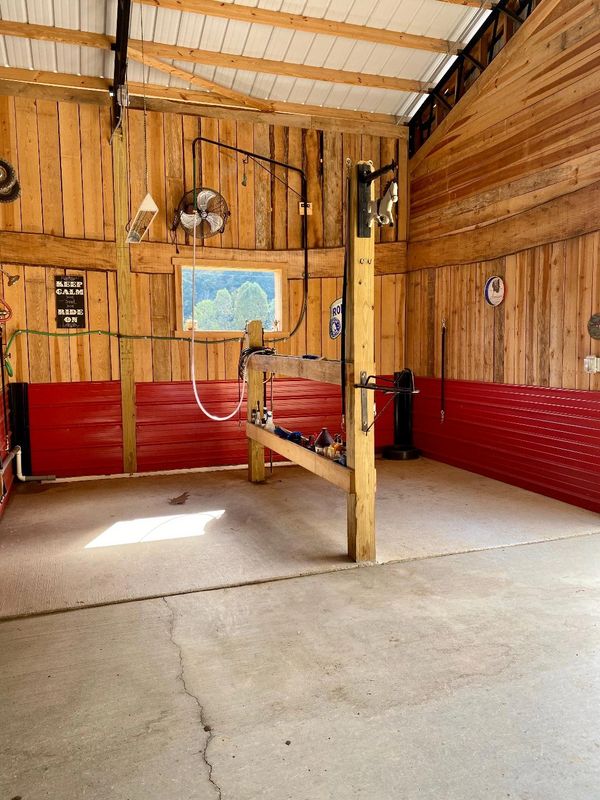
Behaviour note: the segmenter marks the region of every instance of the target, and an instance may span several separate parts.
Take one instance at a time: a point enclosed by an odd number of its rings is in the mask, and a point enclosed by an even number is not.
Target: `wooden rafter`
[[[259,58],[231,54],[152,42],[144,45],[145,51],[159,58],[168,58],[229,69],[238,69],[262,73],[284,75],[289,77],[398,91],[424,93],[430,89],[432,85],[417,80],[337,69]],[[139,47],[141,42],[131,42],[134,46]]]
[[[272,111],[272,104],[228,88],[188,71],[167,63],[136,48],[130,44],[128,51],[129,57],[146,65],[200,87],[209,93],[214,93],[231,101],[236,105],[267,111]]]
[[[115,38],[102,33],[84,31],[76,29],[65,28],[8,20],[0,20],[0,35],[10,36],[56,42],[100,49],[110,49]]]
[[[22,68],[8,67],[0,67],[0,81],[13,81],[28,84],[34,84],[91,91],[102,91],[107,92],[111,85],[111,80],[107,78],[80,75]]]
[[[425,93],[431,88],[430,84],[406,78],[319,67],[308,65],[224,53],[155,42],[144,42],[144,55],[161,59],[171,59],[210,66],[264,73],[284,75],[290,77],[399,91]],[[109,49],[112,42],[111,38],[104,34],[26,23],[0,20],[0,34],[102,49]],[[141,51],[142,41],[130,39],[130,48]]]
[[[399,47],[423,50],[431,52],[454,53],[457,48],[456,44],[444,39],[406,33],[398,31],[376,28],[331,20],[253,7],[237,3],[221,2],[217,0],[135,0],[138,2],[158,8],[163,8],[264,25],[295,30],[300,32],[321,34],[352,39],[356,41],[367,41]]]
[[[489,10],[493,9],[494,3],[490,0],[439,0],[439,2],[442,2],[455,5],[459,5],[467,7],[478,8]]]
[[[144,85],[130,82],[128,86],[132,107],[139,107],[144,92],[148,100],[148,107],[158,110],[175,110],[181,113],[200,113],[209,115],[212,108],[216,108],[211,116],[228,116],[241,119],[243,115],[261,122],[322,129],[334,128],[405,139],[407,131],[406,126],[398,125],[394,116],[383,114],[272,101],[269,112],[239,106],[236,102],[213,92],[168,87],[149,84]],[[0,94],[32,94],[77,102],[109,103],[110,79],[18,68],[0,67]]]

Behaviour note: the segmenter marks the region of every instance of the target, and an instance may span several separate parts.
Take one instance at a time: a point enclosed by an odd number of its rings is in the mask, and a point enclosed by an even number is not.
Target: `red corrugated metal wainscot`
[[[8,503],[15,478],[14,473],[13,464],[11,463],[6,471],[4,475],[4,482],[2,495],[0,497],[0,518],[1,518]],[[10,432],[6,428],[4,418],[4,413],[0,413],[0,441],[2,444],[2,458],[6,458],[10,449]],[[8,398],[5,394],[6,402],[6,407],[8,410]],[[8,441],[8,450],[4,447]],[[7,424],[10,425],[10,419]]]
[[[415,445],[428,457],[595,511],[600,513],[600,392],[447,380],[445,389],[446,405],[445,422],[440,421],[440,379],[416,378],[420,394],[415,397],[414,416]]]
[[[123,469],[120,389],[119,382],[83,382],[66,384],[31,384],[29,388],[30,434],[33,473],[63,477],[121,473]],[[136,384],[138,472],[242,464],[247,462],[246,437],[236,418],[227,422],[215,422],[205,417],[197,408],[189,381]],[[324,424],[333,433],[341,431],[340,390],[332,385],[297,379],[275,380],[274,397],[275,421],[291,429],[316,434]],[[217,415],[226,415],[237,404],[238,384],[234,381],[212,381],[198,384],[200,395],[208,410]],[[393,416],[391,408],[376,425],[376,443],[378,447],[393,441]]]

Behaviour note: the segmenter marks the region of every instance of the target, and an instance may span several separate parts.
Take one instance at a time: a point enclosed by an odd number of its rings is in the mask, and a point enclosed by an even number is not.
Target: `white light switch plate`
[[[586,373],[593,374],[600,373],[600,357],[591,355],[584,358],[584,368]]]

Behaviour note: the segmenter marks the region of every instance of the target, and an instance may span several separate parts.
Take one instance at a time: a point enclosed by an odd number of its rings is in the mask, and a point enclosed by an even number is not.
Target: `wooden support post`
[[[264,406],[264,374],[257,370],[249,369],[247,379],[247,421],[251,422],[253,409],[258,409],[262,418]],[[248,439],[248,480],[254,483],[264,482],[265,478],[265,464],[264,445],[252,439]],[[246,341],[246,347],[262,347],[264,342],[263,333],[263,326],[260,320],[248,322]]]
[[[410,189],[408,155],[408,142],[406,139],[399,142],[398,194],[398,202],[396,210],[397,220],[397,237],[398,241],[408,241],[408,231],[410,200]]]
[[[354,387],[363,372],[366,376],[375,374],[374,351],[374,232],[367,238],[358,238],[357,219],[358,214],[357,201],[358,165],[354,163],[351,167],[349,231],[350,252],[348,268],[345,316],[346,324],[346,426],[347,466],[354,470],[354,491],[348,494],[347,511],[348,553],[356,562],[376,560],[375,532],[375,495],[374,426],[367,434],[362,430],[363,408],[369,425],[373,422],[374,392],[366,390],[363,402],[361,389]],[[373,199],[373,183],[369,192]]]
[[[115,223],[119,334],[132,334],[131,272],[129,246],[126,241],[129,214],[127,168],[127,141],[125,132],[122,127],[114,133],[112,141]],[[134,473],[137,469],[136,436],[136,416],[134,370],[133,339],[119,339],[120,382],[121,390],[123,445],[123,471]]]

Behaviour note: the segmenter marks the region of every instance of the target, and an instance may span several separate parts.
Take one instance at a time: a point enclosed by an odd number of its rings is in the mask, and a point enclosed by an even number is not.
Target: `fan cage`
[[[220,193],[210,187],[199,187],[184,194],[179,203],[175,213],[172,228],[175,232],[180,227],[187,236],[203,240],[216,235],[224,231],[231,212],[225,199]],[[199,222],[186,221],[187,217],[197,217]]]

